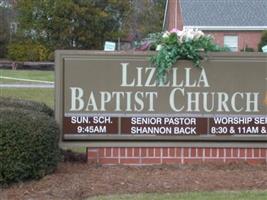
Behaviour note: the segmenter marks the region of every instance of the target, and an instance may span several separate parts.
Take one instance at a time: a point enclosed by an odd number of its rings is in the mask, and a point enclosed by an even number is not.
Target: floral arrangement
[[[200,63],[203,58],[201,55],[201,52],[214,51],[226,51],[227,49],[220,47],[213,42],[213,38],[209,35],[206,35],[201,31],[193,29],[185,29],[181,31],[176,29],[169,32],[167,31],[163,33],[159,34],[152,34],[153,38],[151,40],[154,46],[156,45],[157,54],[151,58],[152,64],[156,66],[157,70],[157,77],[158,81],[165,81],[167,73],[176,62],[177,60],[184,59],[191,60],[196,67],[201,67]]]

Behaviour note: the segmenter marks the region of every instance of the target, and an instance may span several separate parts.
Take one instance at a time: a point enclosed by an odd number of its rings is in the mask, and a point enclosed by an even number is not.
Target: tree
[[[147,34],[156,32],[160,32],[162,31],[162,27],[164,15],[166,0],[131,0],[131,14],[128,16],[126,25],[126,29],[128,29],[131,34],[135,36],[135,39],[139,40],[147,36]]]
[[[3,7],[0,7],[0,57],[3,57],[5,53],[6,49],[6,45],[8,41],[9,36],[8,35],[8,24],[6,19],[5,10]]]
[[[34,40],[44,43],[52,50],[59,48],[64,49],[102,49],[105,40],[115,40],[124,33],[121,29],[123,19],[126,16],[129,9],[129,2],[124,0],[19,0],[17,6],[19,16],[18,18],[20,26],[20,31],[19,35]]]
[[[12,7],[8,0],[0,0],[0,57],[5,57],[7,48],[7,45],[10,39],[11,34],[10,29],[10,23],[12,19]]]

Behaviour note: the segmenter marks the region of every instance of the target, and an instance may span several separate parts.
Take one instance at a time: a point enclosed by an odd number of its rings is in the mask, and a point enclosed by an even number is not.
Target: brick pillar
[[[183,29],[183,20],[181,7],[180,2],[180,0],[169,0],[168,6],[168,10],[167,17],[168,26],[167,26],[169,31],[173,29],[174,28],[181,30]]]

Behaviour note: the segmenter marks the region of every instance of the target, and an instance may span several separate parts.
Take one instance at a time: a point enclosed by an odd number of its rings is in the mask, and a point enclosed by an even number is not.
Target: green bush
[[[49,107],[46,104],[32,101],[16,99],[3,97],[0,97],[0,110],[1,112],[1,108],[5,108],[4,109],[8,107],[22,109],[34,111],[38,112],[42,112],[48,115],[49,116],[53,117],[54,115],[54,111]]]
[[[4,107],[1,104],[0,109],[0,122],[1,126],[0,133],[0,159],[1,163],[0,168],[0,185],[10,184],[9,183],[21,181],[29,179],[37,179],[42,177],[45,175],[54,171],[60,159],[60,150],[58,145],[59,133],[59,129],[54,119],[44,112],[32,111],[34,110],[15,107]]]
[[[258,45],[258,49],[261,53],[262,51],[262,47],[266,45],[267,45],[267,30],[266,30],[262,32],[262,35],[260,43]]]
[[[8,45],[8,57],[13,60],[18,61],[47,61],[49,57],[50,53],[48,49],[43,45],[37,42],[28,41],[24,41],[22,42],[14,42]]]

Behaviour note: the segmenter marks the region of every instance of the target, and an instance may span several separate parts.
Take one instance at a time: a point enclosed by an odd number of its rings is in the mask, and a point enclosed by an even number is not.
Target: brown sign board
[[[63,51],[56,51],[56,119],[60,126],[61,132],[61,144],[96,145],[128,145],[132,146],[149,145],[160,146],[169,145],[209,145],[217,146],[234,143],[239,144],[267,146],[267,55],[262,53],[215,53],[207,55],[199,68],[193,66],[191,61],[180,61],[169,71],[165,82],[161,82],[156,79],[156,68],[150,64],[149,59],[154,53],[134,52],[129,53],[123,52]]]

